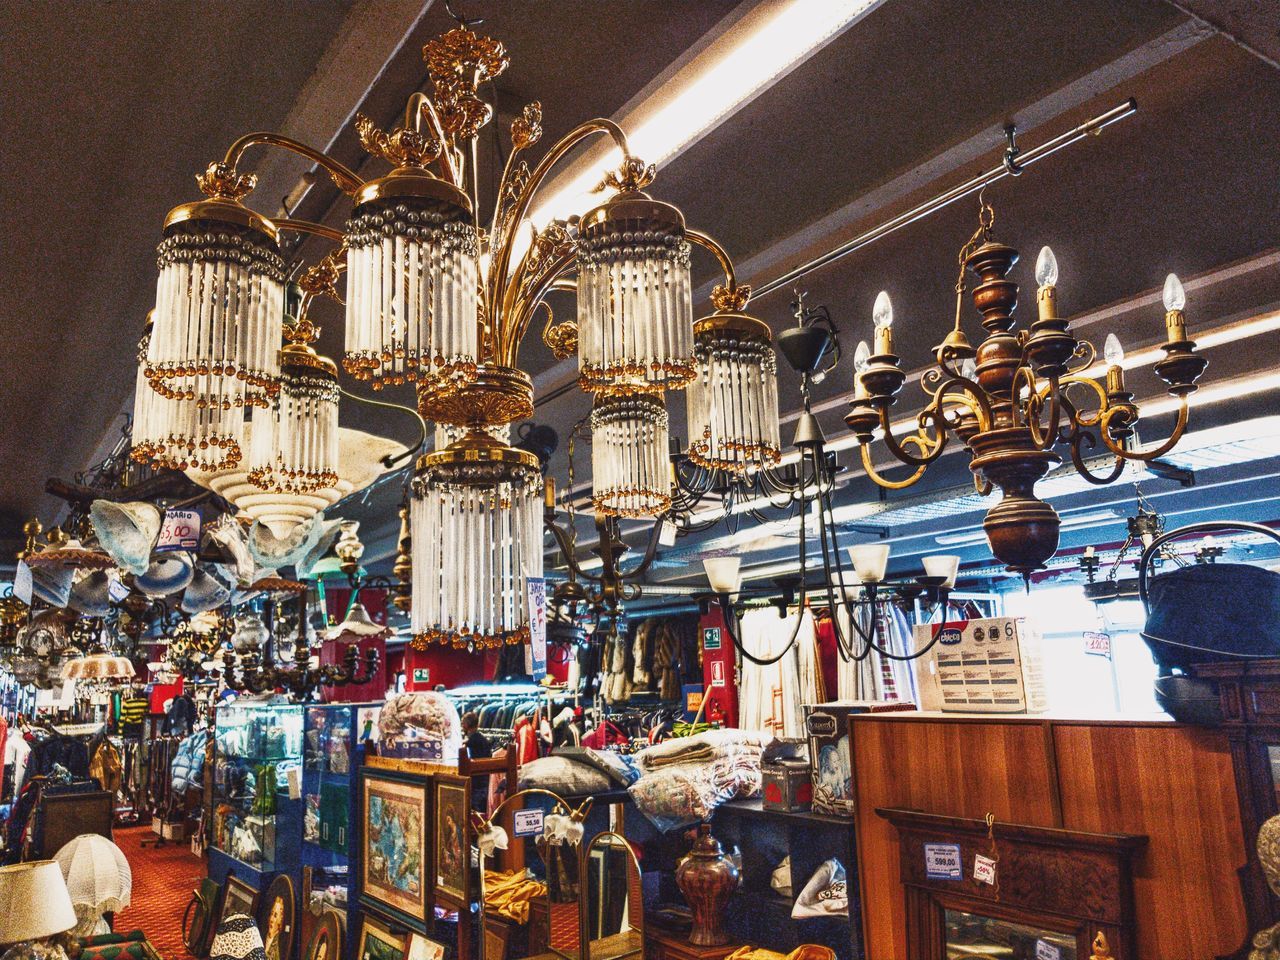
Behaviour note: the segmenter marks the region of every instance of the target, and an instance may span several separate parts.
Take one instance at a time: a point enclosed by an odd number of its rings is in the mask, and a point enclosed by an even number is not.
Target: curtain
[[[913,661],[898,661],[885,657],[873,649],[865,659],[855,661],[839,659],[839,699],[844,700],[907,700],[919,704]],[[898,657],[912,652],[912,630],[903,612],[893,604],[877,604],[874,615],[868,605],[856,605],[854,609],[860,628],[870,636],[873,616],[879,616],[879,628],[875,636],[877,644]],[[841,603],[836,610],[841,632],[856,652],[863,649],[865,644],[850,626],[848,607]]]
[[[801,617],[795,647],[778,662],[769,666],[760,666],[743,658],[740,692],[740,728],[770,733],[777,737],[804,738],[803,704],[819,702],[817,641],[813,617],[808,610],[781,618],[775,609],[757,609],[744,613],[737,628],[743,647],[755,656],[766,659],[777,656],[786,646],[797,629],[797,616]]]

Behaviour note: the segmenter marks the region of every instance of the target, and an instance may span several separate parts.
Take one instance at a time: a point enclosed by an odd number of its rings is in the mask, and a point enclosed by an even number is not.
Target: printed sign
[[[961,642],[963,635],[962,631],[953,627],[942,628],[938,641],[942,646],[951,646],[959,644]]]
[[[185,510],[171,509],[165,511],[163,523],[155,549],[156,551],[193,550],[198,549],[201,527],[201,520],[199,512],[195,510]]]
[[[723,661],[718,660],[711,663],[711,672],[712,678],[711,685],[714,687],[722,687],[726,686],[725,677],[725,666]]]
[[[16,568],[13,583],[13,595],[24,603],[30,606],[32,601],[33,585],[32,573],[25,561],[19,561]]]
[[[692,719],[697,713],[701,707],[704,696],[704,690],[702,685],[685,685],[683,688],[685,703],[685,713],[686,719]]]
[[[430,680],[430,667],[414,667],[412,673],[412,677],[414,684],[429,684]]]
[[[117,603],[123,602],[129,595],[130,591],[128,586],[123,583],[113,570],[108,572],[108,595],[110,600]]]
[[[540,809],[525,809],[513,813],[513,829],[515,838],[525,838],[539,836],[544,832],[544,811]]]
[[[961,851],[959,845],[951,844],[925,844],[924,851],[927,879],[958,880],[963,880],[963,873],[961,861]]]
[[[535,682],[547,674],[547,626],[546,580],[542,578],[529,578],[527,582],[530,631],[530,643],[526,650],[526,662],[527,672]]]
[[[1109,633],[1089,631],[1083,634],[1085,653],[1110,658],[1112,654],[1112,641]]]
[[[703,647],[704,651],[721,650],[721,629],[718,627],[703,628]]]
[[[1035,956],[1036,960],[1061,960],[1062,953],[1060,948],[1041,939],[1037,939]]]
[[[975,857],[973,874],[974,880],[983,883],[994,885],[996,881],[996,861],[978,853]]]

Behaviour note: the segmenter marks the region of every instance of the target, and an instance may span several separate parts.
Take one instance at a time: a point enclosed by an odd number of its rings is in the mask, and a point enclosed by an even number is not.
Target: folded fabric
[[[541,788],[564,796],[578,796],[605,792],[613,787],[612,779],[600,769],[587,763],[576,761],[564,756],[555,755],[534,760],[520,767],[519,789]]]
[[[792,911],[792,919],[840,915],[848,916],[848,899],[845,868],[838,860],[831,858],[820,865],[799,895]]]
[[[635,764],[630,758],[611,751],[597,750],[587,747],[565,746],[556,749],[555,755],[560,756],[595,767],[620,786],[627,787],[636,781],[641,775]]]
[[[793,892],[790,855],[788,854],[772,872],[771,877],[771,888],[782,896],[791,899]]]
[[[760,753],[774,738],[770,735],[758,732],[733,729],[708,730],[694,736],[668,740],[643,750],[637,756],[637,761],[643,769],[650,770],[671,764],[701,762],[729,750],[745,750]]]
[[[498,915],[522,925],[528,922],[531,902],[535,899],[544,898],[549,894],[546,884],[531,878],[526,871],[499,872],[495,871],[485,871],[485,908],[496,911]]]
[[[784,955],[775,951],[747,946],[741,947],[728,956],[725,960],[835,960],[835,952],[831,948],[815,944],[803,944],[794,949],[790,954]]]

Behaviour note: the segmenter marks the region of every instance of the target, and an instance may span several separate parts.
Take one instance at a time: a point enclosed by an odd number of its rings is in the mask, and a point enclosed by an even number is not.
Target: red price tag
[[[164,519],[155,550],[159,551],[186,550],[194,550],[198,548],[201,528],[201,520],[198,510],[166,510]]]

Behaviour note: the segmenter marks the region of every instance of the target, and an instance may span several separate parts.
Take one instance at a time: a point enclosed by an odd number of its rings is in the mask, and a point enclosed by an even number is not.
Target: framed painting
[[[315,930],[307,945],[303,960],[343,960],[343,918],[336,910],[325,910],[317,921]]]
[[[431,832],[427,783],[424,779],[389,771],[365,768],[361,770],[360,790],[361,840],[359,847],[359,866],[360,895],[363,903],[421,932],[425,932],[429,906],[429,845]]]
[[[436,774],[433,778],[434,800],[434,816],[433,871],[435,893],[458,907],[469,904],[470,845],[468,831],[470,804],[470,778],[445,774]]]
[[[357,942],[355,960],[404,960],[405,940],[403,935],[391,932],[391,928],[365,913],[360,919],[360,938]]]
[[[295,909],[296,901],[293,883],[289,875],[281,873],[275,877],[262,897],[259,910],[258,925],[263,937],[266,960],[292,960],[295,937]]]
[[[219,926],[223,920],[233,915],[242,914],[256,920],[256,911],[258,900],[258,892],[248,884],[232,874],[228,874],[224,888],[221,907],[218,916],[218,922],[215,927]]]
[[[446,946],[415,932],[409,935],[404,960],[444,960]]]

